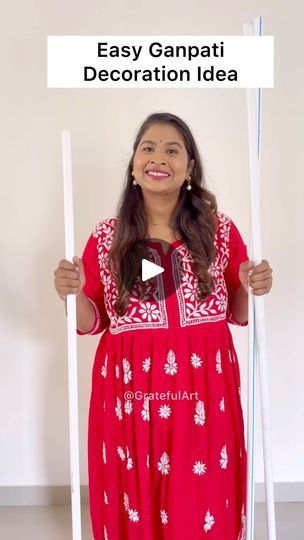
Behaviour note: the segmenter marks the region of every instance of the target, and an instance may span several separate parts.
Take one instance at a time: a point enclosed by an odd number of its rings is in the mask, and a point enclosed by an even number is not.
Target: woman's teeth
[[[147,175],[155,177],[165,178],[169,176],[169,174],[163,173],[153,172],[149,171],[145,174],[149,174]]]

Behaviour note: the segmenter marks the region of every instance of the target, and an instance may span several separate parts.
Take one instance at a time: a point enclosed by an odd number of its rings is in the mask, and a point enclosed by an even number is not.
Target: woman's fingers
[[[77,264],[75,264],[65,259],[61,260],[57,268],[54,272],[54,280],[55,288],[57,292],[61,299],[65,300],[67,294],[78,294],[83,287],[85,282],[83,275],[82,268],[83,270],[82,260],[77,257],[72,258]]]

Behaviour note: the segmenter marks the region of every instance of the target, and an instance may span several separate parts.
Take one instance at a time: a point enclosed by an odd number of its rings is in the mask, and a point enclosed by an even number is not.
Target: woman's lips
[[[170,177],[170,175],[168,174],[163,174],[163,175],[160,173],[154,174],[156,173],[152,173],[148,171],[144,173],[150,178],[154,180],[164,180]]]

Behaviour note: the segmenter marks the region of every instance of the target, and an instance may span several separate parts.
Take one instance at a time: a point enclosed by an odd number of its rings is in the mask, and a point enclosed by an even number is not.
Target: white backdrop
[[[273,268],[273,290],[265,298],[267,343],[271,406],[274,482],[282,483],[304,482],[303,384],[304,372],[303,248],[303,233],[300,216],[303,205],[303,100],[304,78],[300,36],[304,11],[299,1],[258,0],[215,3],[211,1],[164,2],[157,0],[150,4],[127,0],[119,3],[73,0],[40,2],[30,0],[26,3],[6,4],[2,24],[1,140],[1,290],[0,486],[44,486],[69,484],[68,389],[65,311],[54,289],[53,273],[64,253],[63,191],[62,184],[61,129],[70,129],[72,134],[76,245],[79,257],[92,229],[100,219],[114,216],[135,134],[142,120],[151,112],[166,111],[179,115],[190,125],[204,160],[208,186],[217,196],[219,208],[235,221],[247,245],[249,241],[249,170],[245,90],[123,90],[51,90],[46,88],[46,35],[159,34],[242,35],[242,24],[261,14],[264,19],[264,33],[275,36],[275,88],[264,91],[262,174],[263,181],[262,198],[263,256]],[[92,365],[99,336],[79,337],[79,381],[81,484],[87,484],[87,423]],[[241,369],[243,411],[247,423],[247,329],[231,326]],[[258,413],[256,481],[263,482],[261,431]]]

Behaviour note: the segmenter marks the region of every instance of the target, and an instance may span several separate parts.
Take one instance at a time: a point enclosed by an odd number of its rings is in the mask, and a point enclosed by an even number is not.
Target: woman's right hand
[[[55,277],[54,280],[55,288],[60,298],[65,301],[68,294],[76,294],[77,297],[81,292],[86,282],[85,274],[82,260],[74,255],[73,260],[75,264],[65,259],[61,260],[57,268],[54,272]]]

